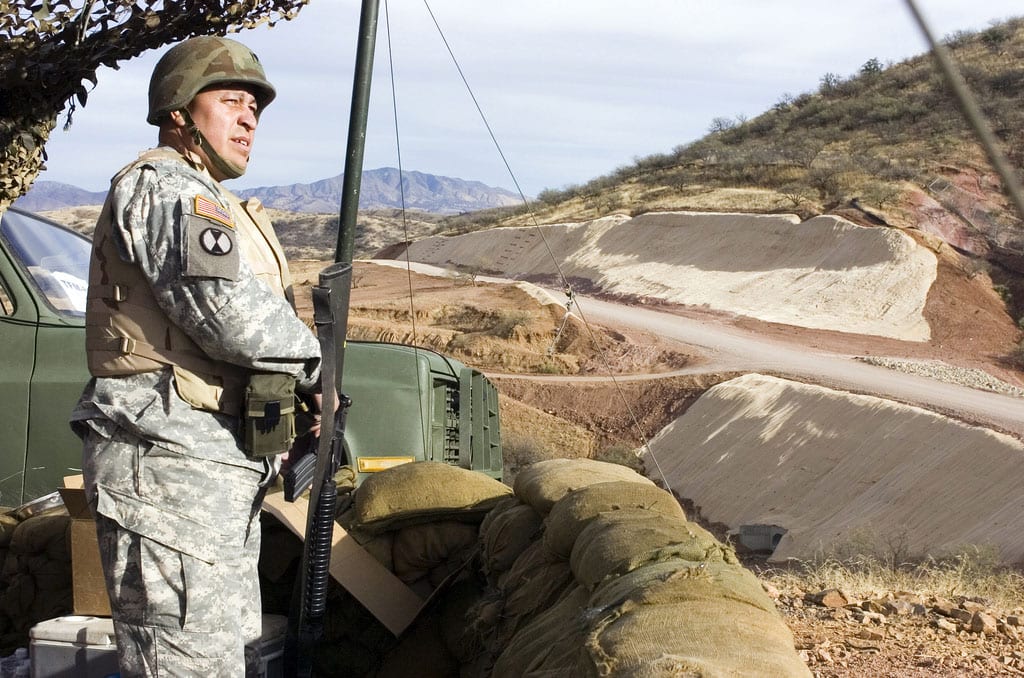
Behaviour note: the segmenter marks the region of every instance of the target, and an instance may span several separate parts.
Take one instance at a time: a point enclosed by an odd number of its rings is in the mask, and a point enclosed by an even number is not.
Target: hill
[[[427,174],[415,171],[403,171],[400,185],[398,170],[392,167],[364,171],[361,182],[360,209],[403,208],[415,210],[443,214],[457,213],[518,204],[520,200],[519,195],[507,190],[488,186],[480,182]],[[337,212],[340,204],[343,174],[308,184],[248,189],[237,192],[243,197],[257,197],[268,207],[287,211],[330,213]]]
[[[1000,182],[927,53],[899,63],[883,64],[870,58],[853,77],[824,73],[817,91],[782,95],[771,109],[751,119],[716,118],[707,136],[664,153],[644,157],[610,174],[566,189],[542,191],[529,215],[519,208],[450,218],[445,225],[455,233],[496,225],[523,226],[535,223],[577,222],[615,214],[633,215],[655,211],[794,213],[805,219],[822,214],[836,214],[862,225],[890,225],[942,241],[963,256],[964,267],[987,271],[1006,294],[1014,319],[1024,314],[1024,223],[1001,191]],[[1024,70],[1024,20],[1016,18],[976,34],[959,32],[945,41],[1013,166],[1020,170],[1024,161]]]
[[[400,185],[398,170],[392,167],[364,171],[361,182],[360,210],[373,210],[405,208],[410,210],[440,214],[450,214],[519,204],[521,200],[517,194],[505,189],[488,186],[480,182],[428,174],[416,171],[403,171]],[[341,199],[343,174],[311,183],[236,190],[237,194],[244,198],[256,197],[268,208],[297,213],[338,214]],[[90,192],[68,184],[49,181],[36,181],[28,192],[16,202],[17,206],[30,211],[51,211],[82,206],[102,205],[106,192]]]

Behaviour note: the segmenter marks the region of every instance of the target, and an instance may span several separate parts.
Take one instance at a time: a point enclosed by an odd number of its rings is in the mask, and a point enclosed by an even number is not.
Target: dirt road
[[[827,349],[828,340],[804,341],[795,333],[761,331],[755,326],[747,329],[724,315],[689,310],[685,313],[656,310],[635,304],[617,303],[588,296],[578,296],[576,312],[589,323],[640,328],[657,335],[698,349],[706,360],[683,370],[650,376],[654,378],[708,372],[751,371],[812,383],[839,390],[875,396],[919,407],[1024,439],[1024,399],[954,384],[867,364],[854,359],[858,354],[885,355],[877,350],[843,352]],[[450,276],[450,271],[440,267],[412,262],[412,270],[429,275]],[[519,375],[534,380],[598,380],[602,377]],[[377,264],[405,268],[406,262],[378,260]],[[507,279],[479,276],[480,282],[511,283]],[[561,291],[547,290],[554,302],[565,299]],[[890,355],[907,358],[901,346]],[[885,346],[884,342],[874,340],[867,345]]]
[[[690,370],[730,371],[734,370],[753,371],[791,378],[841,390],[877,396],[920,407],[1024,438],[1024,399],[989,392],[878,367],[854,360],[854,355],[845,355],[805,346],[788,344],[715,320],[694,318],[585,297],[578,303],[587,321],[608,325],[623,324],[643,328],[664,338],[676,340],[701,349],[710,361]]]

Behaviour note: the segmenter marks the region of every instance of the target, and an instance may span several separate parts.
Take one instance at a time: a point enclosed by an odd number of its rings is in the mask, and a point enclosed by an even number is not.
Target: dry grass
[[[901,552],[900,544],[895,542],[890,550],[863,553],[858,549],[843,554],[841,549],[809,561],[795,561],[784,567],[758,568],[759,577],[782,589],[796,589],[807,592],[834,588],[850,593],[855,598],[868,598],[884,592],[909,591],[925,597],[931,596],[948,599],[967,598],[985,601],[989,605],[1002,610],[1014,610],[1024,606],[1024,571],[1001,563],[996,548],[968,544],[953,553],[937,557],[911,558]]]

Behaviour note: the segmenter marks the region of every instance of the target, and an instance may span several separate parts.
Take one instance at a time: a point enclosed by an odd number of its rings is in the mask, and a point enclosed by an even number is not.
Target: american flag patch
[[[229,211],[225,209],[215,202],[201,195],[195,196],[194,208],[195,214],[206,217],[223,224],[230,228],[234,228],[233,220]]]

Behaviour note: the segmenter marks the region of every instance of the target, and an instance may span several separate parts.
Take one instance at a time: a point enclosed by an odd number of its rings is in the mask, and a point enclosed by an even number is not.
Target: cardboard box
[[[339,525],[335,524],[333,530],[331,556],[329,571],[333,578],[344,587],[392,633],[398,636],[410,625],[428,601],[424,600],[378,561]],[[268,493],[264,501],[263,509],[270,513],[301,539],[305,538],[308,504],[307,498],[302,497],[292,504],[285,501],[283,493]]]
[[[73,611],[75,615],[99,616],[111,616],[110,605],[100,559],[95,523],[87,503],[80,476],[72,476],[64,479],[65,488],[58,489],[65,506],[72,519],[70,529],[73,602]]]

